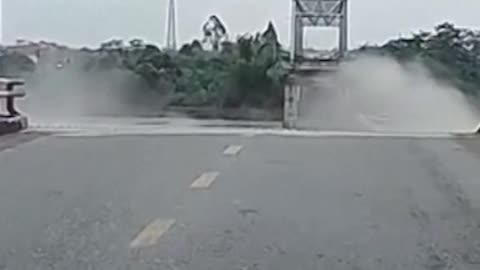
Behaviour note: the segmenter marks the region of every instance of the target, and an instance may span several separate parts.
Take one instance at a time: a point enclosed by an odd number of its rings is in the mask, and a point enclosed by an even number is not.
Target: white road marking
[[[243,148],[243,146],[241,145],[229,145],[224,151],[224,155],[229,156],[234,156],[238,155]]]
[[[205,172],[196,179],[194,181],[191,186],[192,189],[206,189],[210,187],[219,175],[221,173],[217,172]]]
[[[130,248],[134,249],[139,248],[144,248],[152,246],[158,243],[159,239],[176,223],[175,219],[170,219],[164,220],[160,219],[156,219],[145,227],[135,238],[130,244]]]
[[[344,137],[349,137],[353,138],[357,137],[384,138],[440,138],[453,139],[459,136],[473,136],[476,134],[471,130],[444,132],[405,132],[383,131],[378,130],[374,131],[337,131],[297,130],[275,129],[266,129],[258,128],[254,129],[248,128],[186,128],[182,127],[178,128],[129,128],[101,129],[93,129],[49,130],[31,128],[30,131],[34,130],[41,131],[50,131],[54,132],[53,136],[58,137],[99,137],[122,136],[148,135],[165,136],[175,135],[184,136],[193,136],[197,135],[208,136],[218,136],[237,135],[249,137],[260,136],[304,137],[313,138]]]
[[[245,137],[266,136],[296,137],[305,138],[321,138],[340,137],[355,138],[359,137],[378,138],[439,138],[452,139],[457,138],[460,136],[475,136],[474,132],[401,132],[363,131],[354,131],[350,132],[346,131],[326,131],[304,130],[258,130],[254,132],[250,132],[241,130],[214,130],[173,130],[151,131],[143,131],[139,132],[133,131],[103,132],[70,132],[53,134],[54,137],[76,137],[80,138],[87,137],[104,137],[127,136],[147,135],[162,136],[170,136],[174,135],[181,136],[217,136],[244,135]]]
[[[39,131],[52,132],[55,137],[99,137],[122,136],[149,135],[208,135],[212,136],[235,135],[248,137],[261,136],[306,137],[318,138],[329,137],[392,137],[415,138],[455,138],[459,136],[472,136],[480,126],[454,131],[426,131],[418,132],[400,131],[396,132],[393,127],[383,127],[384,116],[376,117],[367,115],[367,119],[359,117],[359,121],[381,124],[370,128],[372,132],[340,132],[332,130],[327,131],[303,130],[282,130],[280,122],[261,122],[196,120],[180,118],[159,118],[146,121],[146,118],[124,117],[80,117],[68,119],[58,118],[49,118],[31,119],[30,128],[25,131]],[[249,124],[249,127],[228,127],[239,123]],[[345,89],[346,95],[354,95],[350,89]],[[207,125],[212,123],[219,126],[212,127]],[[163,124],[156,124],[158,120]],[[220,126],[225,123],[225,127]],[[349,98],[345,99],[349,102]]]

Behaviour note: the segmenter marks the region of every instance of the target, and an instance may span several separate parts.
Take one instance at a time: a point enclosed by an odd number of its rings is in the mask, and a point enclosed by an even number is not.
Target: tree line
[[[142,95],[141,91],[156,94],[167,100],[168,105],[225,108],[253,107],[260,108],[278,108],[282,105],[283,86],[287,73],[285,54],[278,40],[278,36],[273,24],[269,23],[265,31],[254,35],[247,34],[240,36],[234,41],[230,41],[226,27],[217,16],[211,16],[202,28],[203,38],[183,45],[178,51],[161,50],[156,46],[137,39],[132,40],[126,44],[121,40],[112,40],[103,44],[97,49],[90,53],[96,55],[84,64],[84,71],[91,73],[96,73],[116,69],[126,70],[141,78],[143,85],[134,95]]]
[[[115,73],[119,76],[128,77],[129,81],[121,91],[126,100],[151,103],[160,106],[189,106],[221,109],[250,107],[271,110],[282,108],[283,88],[289,72],[288,53],[279,42],[277,32],[273,24],[269,23],[265,30],[259,33],[242,35],[232,40],[229,36],[227,28],[217,16],[211,16],[202,27],[202,37],[184,45],[177,51],[163,50],[152,44],[136,39],[125,42],[121,40],[111,40],[94,49],[68,50],[68,59],[55,67],[61,70],[74,70],[87,77],[102,80],[111,80],[110,74]],[[379,46],[365,45],[353,51],[348,55],[371,53],[392,56],[401,62],[420,61],[438,78],[454,85],[468,95],[475,96],[480,95],[480,31],[460,28],[450,23],[444,23],[437,26],[431,31],[421,31],[410,36],[397,38]],[[34,77],[39,82],[47,77],[41,74],[42,56],[37,64],[29,58],[17,53],[8,53],[4,50],[0,54],[0,75],[18,75]],[[112,91],[120,91],[118,85]]]

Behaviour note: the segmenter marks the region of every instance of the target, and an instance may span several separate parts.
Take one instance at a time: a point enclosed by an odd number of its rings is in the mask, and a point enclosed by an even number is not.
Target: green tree
[[[226,41],[228,38],[227,30],[225,26],[221,21],[216,15],[212,15],[203,26],[203,36],[204,34],[203,42],[209,44],[214,51],[219,51],[221,42]]]

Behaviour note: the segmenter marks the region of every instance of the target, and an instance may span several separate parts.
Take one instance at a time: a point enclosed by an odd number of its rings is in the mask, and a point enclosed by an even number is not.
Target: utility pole
[[[175,0],[169,0],[168,6],[167,17],[167,21],[166,42],[166,48],[170,50],[176,50],[177,48],[176,25],[176,11]]]

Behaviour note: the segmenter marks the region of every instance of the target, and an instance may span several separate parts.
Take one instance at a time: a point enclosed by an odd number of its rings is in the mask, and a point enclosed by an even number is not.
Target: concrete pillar
[[[301,93],[301,85],[296,85],[293,81],[289,81],[285,86],[284,101],[284,112],[283,127],[287,129],[292,129],[296,128],[296,123],[298,119],[299,111],[299,105]]]

